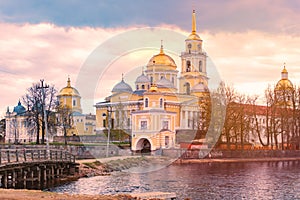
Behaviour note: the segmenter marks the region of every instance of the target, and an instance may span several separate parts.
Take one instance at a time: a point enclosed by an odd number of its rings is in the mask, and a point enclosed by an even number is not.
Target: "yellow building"
[[[64,135],[64,129],[66,129],[68,136],[77,135],[92,135],[96,133],[95,128],[95,115],[90,114],[86,115],[87,114],[82,114],[81,101],[81,97],[77,89],[71,86],[70,78],[68,78],[67,85],[66,87],[62,88],[57,96],[60,107],[63,111],[58,114],[57,118],[61,125],[58,131],[57,135],[60,136]]]
[[[206,69],[206,54],[202,49],[202,41],[196,31],[196,18],[195,11],[192,12],[192,32],[185,41],[185,51],[181,53],[181,71],[178,78],[178,68],[173,58],[166,54],[162,45],[159,53],[155,55],[149,60],[145,71],[135,80],[135,90],[133,91],[131,86],[125,82],[124,78],[112,88],[112,95],[106,97],[104,102],[100,102],[95,105],[96,109],[96,127],[97,131],[102,131],[108,128],[113,129],[121,129],[127,131],[131,136],[131,146],[133,151],[138,151],[149,150],[153,151],[162,148],[168,148],[175,147],[176,139],[176,131],[181,130],[196,130],[199,125],[202,111],[199,105],[200,99],[204,97],[209,97],[208,80]]]

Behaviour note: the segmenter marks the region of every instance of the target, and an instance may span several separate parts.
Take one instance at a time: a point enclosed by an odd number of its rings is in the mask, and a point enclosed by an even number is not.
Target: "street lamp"
[[[109,146],[110,140],[111,124],[111,113],[113,112],[112,110],[112,106],[107,106],[107,121],[108,121],[107,125],[108,123],[107,128],[108,132],[107,137],[107,144],[106,153],[106,157],[109,157]],[[105,115],[106,114],[102,115],[105,116]]]
[[[45,101],[46,97],[45,92],[45,88],[50,88],[48,87],[50,86],[45,84],[44,86],[44,81],[43,79],[39,80],[41,81],[41,86],[37,87],[37,89],[42,89],[43,101],[43,109],[44,107],[43,111],[45,127],[46,143],[47,151],[49,148],[49,143],[48,128],[47,118],[46,111],[46,103]]]

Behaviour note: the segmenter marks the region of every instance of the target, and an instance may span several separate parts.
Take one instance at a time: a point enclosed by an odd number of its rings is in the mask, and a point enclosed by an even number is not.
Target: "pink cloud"
[[[49,84],[55,84],[58,90],[66,85],[67,76],[70,75],[73,85],[75,84],[77,76],[82,65],[93,50],[103,42],[116,35],[138,27],[117,28],[113,29],[82,27],[78,28],[71,27],[67,28],[45,23],[39,24],[24,24],[20,25],[4,23],[0,23],[0,28],[5,31],[0,32],[0,85],[0,91],[2,95],[0,103],[0,115],[6,111],[6,107],[15,105],[20,97],[25,94],[27,88],[42,78]],[[297,78],[300,73],[298,54],[299,56],[300,37],[284,32],[273,34],[261,31],[231,32],[206,32],[199,33],[204,42],[204,47],[208,54],[219,70],[222,79],[237,86],[240,91],[261,93],[267,87],[266,83],[274,83],[279,79],[282,65],[285,61],[292,81],[297,84]],[[146,65],[151,56],[158,53],[158,48],[150,51],[139,51],[124,55],[114,62],[112,67],[101,78],[100,83],[106,83],[101,91],[95,92],[95,97],[98,101],[109,94],[114,85],[120,81],[123,72],[127,81],[133,83],[135,77],[128,75],[135,68],[142,65]],[[174,43],[179,43],[182,47],[171,55],[175,60],[179,71],[181,65],[179,55],[184,47],[184,41],[176,41],[166,36],[161,36],[162,38],[166,37],[164,44],[167,52]],[[189,33],[183,31],[178,27],[170,25],[161,25],[161,27],[181,33],[187,36]],[[152,46],[160,47],[160,40],[154,41]],[[112,46],[108,53],[115,53],[114,49],[119,46]]]

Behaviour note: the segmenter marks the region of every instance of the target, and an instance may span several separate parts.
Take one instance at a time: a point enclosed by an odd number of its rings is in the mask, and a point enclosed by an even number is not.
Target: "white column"
[[[180,114],[180,128],[183,128],[183,111],[181,109]]]
[[[185,111],[185,122],[184,127],[187,128],[188,128],[188,111]]]

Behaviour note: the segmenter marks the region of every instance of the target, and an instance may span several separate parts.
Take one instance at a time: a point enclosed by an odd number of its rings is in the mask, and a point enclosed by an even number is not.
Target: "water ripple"
[[[296,161],[294,162],[265,162],[243,163],[224,163],[171,165],[158,171],[148,173],[138,174],[119,172],[109,176],[103,176],[84,178],[72,183],[67,184],[51,189],[51,191],[58,192],[78,193],[87,194],[109,194],[156,191],[167,192],[175,192],[180,199],[188,198],[195,199],[300,199],[300,163]]]

